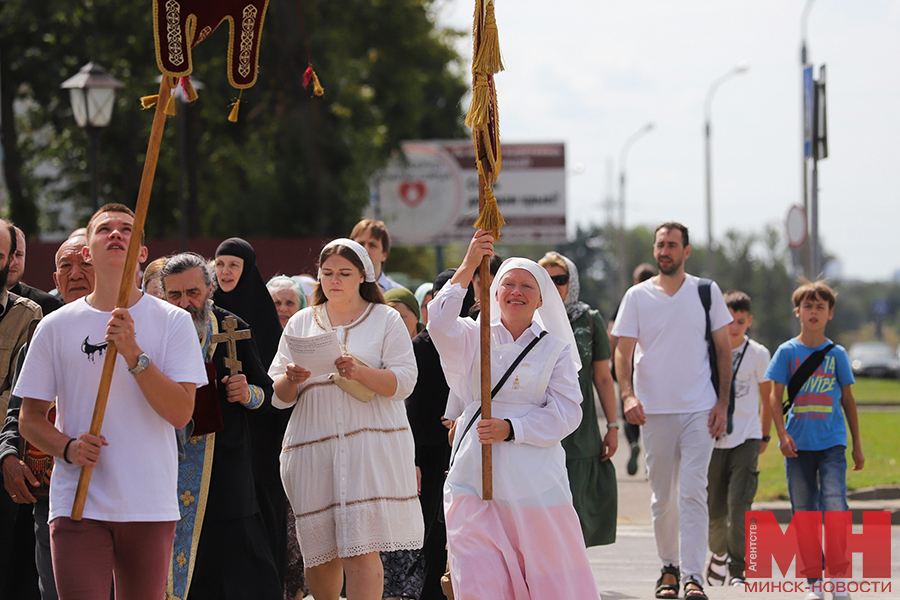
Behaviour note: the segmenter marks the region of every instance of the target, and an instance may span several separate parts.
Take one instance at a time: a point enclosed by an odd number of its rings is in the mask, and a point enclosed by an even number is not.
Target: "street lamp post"
[[[89,62],[80,69],[78,73],[61,84],[61,89],[69,89],[73,114],[78,125],[87,131],[90,143],[91,195],[92,204],[95,211],[99,208],[98,191],[98,178],[99,130],[109,125],[115,100],[115,90],[125,85],[109,76],[103,68],[93,62]]]
[[[627,264],[625,210],[626,190],[626,159],[631,146],[641,137],[652,130],[654,126],[652,122],[649,122],[627,138],[620,151],[619,162],[620,173],[619,180],[619,238],[618,251],[619,273],[619,297],[623,296],[629,285]]]
[[[708,277],[713,275],[713,237],[712,214],[711,173],[711,105],[716,90],[727,81],[736,76],[747,71],[750,66],[746,63],[741,63],[718,78],[711,84],[707,94],[704,106],[705,130],[705,174],[707,230],[707,253],[706,268]]]

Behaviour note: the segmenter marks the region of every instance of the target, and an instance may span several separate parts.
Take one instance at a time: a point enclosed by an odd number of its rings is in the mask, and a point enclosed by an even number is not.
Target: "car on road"
[[[900,377],[900,360],[894,350],[889,344],[881,342],[858,342],[851,346],[848,353],[854,375],[859,376],[891,378]]]

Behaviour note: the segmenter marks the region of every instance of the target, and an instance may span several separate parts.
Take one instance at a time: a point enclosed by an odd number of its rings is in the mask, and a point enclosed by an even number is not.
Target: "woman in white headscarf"
[[[578,270],[573,262],[557,252],[548,252],[538,263],[545,268],[564,303],[582,363],[578,378],[584,400],[582,404],[583,417],[579,427],[561,442],[566,453],[570,486],[573,494],[573,503],[578,514],[587,547],[614,543],[616,538],[617,506],[617,489],[615,468],[610,460],[617,448],[618,423],[615,391],[609,366],[610,346],[605,323],[599,312],[579,300],[579,287]],[[594,397],[596,387],[607,425],[606,435],[601,433]]]
[[[450,572],[456,599],[521,600],[555,598],[599,599],[599,595],[586,554],[582,532],[573,505],[566,472],[565,453],[560,442],[581,423],[581,393],[576,376],[581,364],[563,303],[546,270],[528,259],[510,258],[503,262],[491,287],[491,374],[494,387],[528,345],[537,340],[493,398],[491,419],[480,419],[479,323],[458,317],[466,288],[483,256],[494,255],[491,231],[477,231],[457,272],[430,304],[428,329],[440,353],[450,390],[461,399],[462,414],[454,414],[449,406],[447,417],[456,421],[450,470],[444,489]],[[481,500],[481,444],[493,444],[493,501]]]
[[[375,280],[374,269],[366,250],[356,242],[342,238],[327,244],[320,255],[318,283],[311,306],[295,314],[287,323],[269,374],[274,381],[273,407],[292,409],[281,456],[281,477],[295,514],[309,589],[317,600],[338,600],[345,575],[348,600],[376,600],[382,597],[384,577],[379,551],[420,549],[423,539],[423,518],[417,495],[413,440],[403,402],[415,385],[417,369],[409,334],[398,312],[386,305]],[[336,359],[334,373],[312,377],[310,371],[293,362],[285,335],[302,338],[320,335],[334,330],[346,356]],[[338,375],[375,393],[368,402],[348,393],[346,383],[335,381]]]

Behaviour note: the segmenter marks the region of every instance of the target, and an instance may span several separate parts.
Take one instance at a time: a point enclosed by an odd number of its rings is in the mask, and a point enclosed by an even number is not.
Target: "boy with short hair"
[[[774,382],[770,404],[785,461],[788,488],[792,511],[848,511],[846,475],[847,424],[852,438],[853,470],[862,470],[864,463],[856,406],[850,387],[855,381],[846,349],[833,343],[825,335],[826,323],[833,318],[836,293],[823,281],[810,282],[802,279],[802,284],[793,294],[794,313],[800,321],[801,331],[797,337],[784,343],[778,349],[765,375]],[[786,424],[779,418],[785,389],[798,369],[801,373],[793,386],[801,386],[788,411]],[[819,600],[823,598],[821,580],[809,578],[810,592],[806,600]],[[812,371],[813,362],[803,367],[812,354],[812,359],[821,358],[821,364]],[[849,595],[835,592],[835,598],[849,598]],[[803,371],[811,371],[811,375],[803,382]]]
[[[744,586],[745,549],[744,512],[750,510],[757,489],[758,479],[758,456],[766,450],[772,419],[768,404],[771,393],[771,382],[765,375],[770,359],[770,354],[767,348],[745,335],[753,322],[750,297],[742,291],[729,291],[724,294],[724,300],[733,318],[727,328],[732,355],[734,396],[730,430],[717,438],[708,470],[709,546],[712,553],[707,571],[707,583],[714,586],[728,584],[734,586]]]

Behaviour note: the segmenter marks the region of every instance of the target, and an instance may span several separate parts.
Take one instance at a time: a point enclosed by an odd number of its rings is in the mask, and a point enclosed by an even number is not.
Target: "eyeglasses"
[[[569,280],[569,274],[561,274],[559,275],[551,276],[550,278],[556,286],[562,286],[568,284]]]

